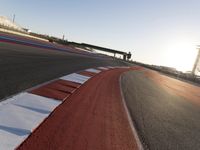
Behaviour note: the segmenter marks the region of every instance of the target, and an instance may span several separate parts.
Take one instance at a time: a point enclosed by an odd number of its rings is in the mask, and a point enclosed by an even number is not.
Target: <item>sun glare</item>
[[[177,70],[184,71],[191,71],[196,58],[197,53],[196,44],[195,46],[194,42],[190,42],[190,40],[182,39],[178,39],[180,40],[173,40],[172,42],[168,43],[167,48],[165,52],[166,57],[166,61],[167,65],[176,68]]]

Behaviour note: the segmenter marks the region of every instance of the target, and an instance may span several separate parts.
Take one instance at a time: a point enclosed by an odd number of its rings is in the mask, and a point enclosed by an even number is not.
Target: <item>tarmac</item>
[[[81,70],[92,67],[114,65],[121,65],[125,64],[121,61],[115,60],[109,57],[105,58],[97,57],[93,57],[88,54],[88,56],[69,52],[65,51],[61,51],[44,49],[21,45],[8,43],[0,42],[0,90],[0,99],[2,99],[37,85],[64,75]]]
[[[138,133],[140,139],[145,149],[156,150],[154,149],[165,150],[198,150],[200,146],[200,100],[200,96],[199,94],[200,88],[191,84],[162,75],[160,73],[152,71],[145,69],[145,70],[136,72],[132,71],[125,73],[122,77],[122,88],[127,105],[134,125]]]

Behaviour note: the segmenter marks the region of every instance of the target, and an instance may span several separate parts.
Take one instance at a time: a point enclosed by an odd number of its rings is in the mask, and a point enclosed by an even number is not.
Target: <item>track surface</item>
[[[126,73],[122,78],[122,88],[133,122],[146,149],[172,150],[177,149],[183,150],[186,149],[198,150],[200,146],[200,88],[156,73],[151,71],[132,72]],[[66,101],[64,104],[68,109],[66,114],[58,113],[58,118],[51,117],[55,123],[51,124],[48,134],[45,139],[43,136],[39,138],[34,136],[33,137],[37,144],[33,144],[32,147],[42,148],[46,147],[54,149],[55,148],[49,140],[53,137],[55,142],[54,145],[58,144],[62,145],[61,149],[69,148],[76,149],[84,148],[95,149],[127,149],[134,149],[135,146],[128,127],[124,132],[118,132],[127,125],[126,120],[120,119],[120,115],[124,115],[124,111],[119,109],[121,104],[112,100],[111,86],[116,85],[111,83],[119,76],[113,74],[111,79],[111,74],[107,73],[110,79],[103,82],[99,76],[98,82],[92,82],[90,87],[82,87],[85,92],[79,93],[83,97],[78,97],[73,101]],[[44,82],[54,79],[67,74],[88,68],[99,66],[118,65],[127,65],[122,62],[108,58],[95,57],[67,52],[30,47],[0,42],[0,99],[4,98],[11,95]],[[92,91],[90,96],[86,98],[86,88]],[[104,94],[97,92],[100,87]],[[105,93],[110,94],[110,97],[106,98]],[[97,97],[101,97],[102,101],[97,101]],[[58,127],[65,124],[65,129]],[[41,134],[45,130],[37,130]],[[88,141],[93,141],[94,144],[88,143]],[[116,115],[113,119],[111,113]],[[106,122],[106,119],[111,120],[111,122]],[[94,135],[92,131],[98,132]],[[62,107],[56,111],[61,111]],[[112,141],[115,143],[113,147]],[[83,136],[87,133],[87,136]]]
[[[128,69],[113,69],[101,73],[92,78],[71,96],[67,99],[52,113],[48,119],[43,122],[39,128],[38,128],[27,138],[23,144],[18,147],[18,150],[27,150],[25,149],[34,150],[42,150],[44,149],[53,150],[55,149],[60,150],[68,149],[79,150],[132,150],[137,149],[137,145],[128,120],[123,104],[121,97],[120,90],[119,80],[120,74]]]
[[[78,71],[87,68],[99,66],[116,65],[124,64],[122,62],[113,60],[109,58],[92,57],[84,55],[76,54],[54,50],[35,48],[27,46],[23,46],[15,44],[11,44],[2,42],[0,42],[0,99],[1,99],[21,91],[39,84],[67,74],[69,73]]]
[[[134,72],[132,71],[125,74],[122,78],[122,88],[125,98],[126,102],[131,114],[132,119],[139,134],[140,139],[144,144],[144,148],[154,150],[199,150],[200,146],[200,87],[194,86],[190,84],[164,76],[158,73],[151,71],[145,70],[147,71]]]

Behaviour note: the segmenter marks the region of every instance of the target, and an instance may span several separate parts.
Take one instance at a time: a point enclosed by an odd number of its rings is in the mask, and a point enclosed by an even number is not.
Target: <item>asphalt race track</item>
[[[68,53],[67,51],[63,52],[61,51],[44,49],[27,46],[15,44],[0,42],[0,99],[2,99],[9,96],[47,81],[54,79],[72,72],[74,72],[91,67],[102,66],[115,65],[119,65],[124,63],[117,60],[115,61],[111,58],[107,58],[95,57],[84,55],[73,53]]]
[[[200,87],[194,86],[190,84],[161,75],[152,71],[143,70],[145,71],[139,71],[137,72],[133,71],[126,73],[122,77],[122,88],[126,102],[132,118],[134,124],[138,132],[140,139],[143,144],[145,149],[158,150],[199,150],[200,146],[200,94],[199,96]]]
[[[157,150],[198,150],[200,146],[200,86],[196,86],[182,81],[177,80],[153,71],[147,69],[141,68],[143,70],[135,70],[124,73],[121,77],[121,88],[132,120],[144,149]],[[122,61],[108,57],[98,55],[76,50],[61,47],[61,46],[46,42],[46,47],[42,45],[42,41],[39,46],[36,40],[25,39],[21,37],[24,42],[23,44],[18,41],[18,44],[12,41],[14,39],[8,39],[4,37],[0,41],[0,101],[2,101],[6,98],[42,83],[61,77],[65,75],[89,68],[94,68],[100,66],[122,66],[129,65]],[[114,84],[118,84],[119,75],[114,82],[114,74],[110,74],[110,79],[104,82],[100,80],[96,84],[96,81],[91,84],[87,91],[93,91],[92,102],[95,95],[106,96],[101,93],[113,94],[115,96],[120,97],[120,96],[109,91],[110,89],[105,85],[108,84],[114,88],[117,87],[110,83],[112,79]],[[99,114],[103,114],[106,107],[103,107],[110,99],[109,99],[101,105],[102,109]],[[105,89],[103,87],[97,95],[95,91],[100,85],[104,85]],[[77,109],[75,104],[77,111],[87,110],[86,108],[82,109]],[[26,44],[26,40],[33,43]],[[83,92],[83,95],[87,94],[91,92]],[[91,86],[97,84],[95,89]],[[125,136],[115,136],[117,139],[121,137]],[[112,116],[116,115],[118,111],[116,111]],[[83,76],[86,72],[82,71]],[[97,149],[99,143],[96,143]],[[16,40],[20,40],[18,36]],[[85,113],[89,115],[93,113]],[[114,132],[111,136],[118,132]],[[89,100],[86,95],[86,100]],[[53,49],[55,45],[57,48]],[[66,140],[64,136],[63,141]],[[122,132],[126,127],[121,130]],[[122,141],[121,146],[124,144]],[[50,46],[52,48],[46,48]],[[80,100],[82,102],[82,96]]]

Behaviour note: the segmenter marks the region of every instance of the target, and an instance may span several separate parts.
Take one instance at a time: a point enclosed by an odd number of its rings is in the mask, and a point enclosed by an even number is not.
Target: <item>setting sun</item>
[[[197,51],[195,43],[190,40],[182,38],[178,39],[175,39],[168,43],[168,45],[165,51],[166,59],[166,61],[167,65],[168,65],[177,69],[177,70],[184,71],[191,71],[197,54]]]

